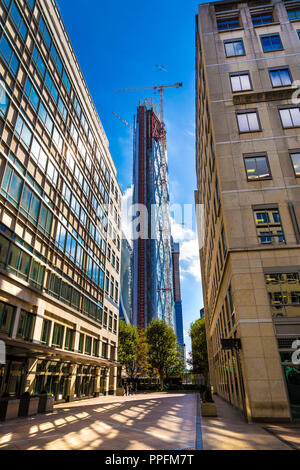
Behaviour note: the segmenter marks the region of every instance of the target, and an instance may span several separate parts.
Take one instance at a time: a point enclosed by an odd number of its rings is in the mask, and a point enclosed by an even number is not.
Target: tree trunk
[[[164,376],[163,372],[160,372],[160,386],[161,390],[163,390],[164,384]]]

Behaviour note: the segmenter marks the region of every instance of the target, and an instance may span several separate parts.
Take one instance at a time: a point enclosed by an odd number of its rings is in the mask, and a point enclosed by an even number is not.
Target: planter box
[[[36,415],[38,412],[39,402],[39,398],[37,397],[38,398],[22,399],[20,400],[19,415],[20,417],[24,417]]]
[[[208,402],[202,402],[201,405],[201,416],[206,417],[217,417],[217,412],[216,405],[213,401],[212,403]]]
[[[3,399],[1,400],[0,401],[0,421],[6,421],[12,419],[14,419],[18,417],[20,401],[19,399]]]
[[[38,409],[38,413],[51,413],[53,412],[54,402],[54,397],[48,396],[41,396],[39,399]]]

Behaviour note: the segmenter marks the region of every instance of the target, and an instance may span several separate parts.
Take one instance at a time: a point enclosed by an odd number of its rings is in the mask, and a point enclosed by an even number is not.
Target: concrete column
[[[71,364],[70,367],[70,373],[68,378],[67,391],[67,401],[70,402],[74,401],[74,400],[76,377],[77,366],[75,364]]]
[[[19,323],[21,312],[21,307],[17,307],[16,310],[14,321],[14,323],[12,333],[12,339],[15,339],[17,335]]]
[[[116,395],[117,387],[117,367],[110,367],[109,370],[109,395]]]
[[[54,327],[54,321],[51,321],[51,323],[49,335],[49,346],[53,345],[52,344],[53,331]]]
[[[25,382],[23,385],[24,392],[28,392],[33,395],[34,389],[34,385],[36,374],[37,365],[38,361],[36,359],[32,358],[33,359],[29,358],[27,362],[27,368],[25,376]]]
[[[75,330],[74,341],[74,352],[77,353],[79,352],[79,346],[80,332],[79,330]]]
[[[44,310],[45,310],[44,306],[44,302],[40,299],[38,299],[37,304],[34,308],[34,312],[36,315],[36,319],[34,327],[33,336],[32,342],[35,344],[40,344],[41,337],[43,324],[44,316]]]
[[[105,384],[104,393],[106,396],[109,395],[109,390],[110,374],[110,370],[111,369],[107,368],[105,370]]]
[[[95,397],[99,397],[100,395],[101,376],[101,369],[100,367],[96,367],[96,372],[95,387],[94,391]]]

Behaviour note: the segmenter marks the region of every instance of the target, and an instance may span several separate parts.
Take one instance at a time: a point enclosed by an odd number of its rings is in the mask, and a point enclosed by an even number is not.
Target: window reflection
[[[273,316],[280,317],[286,316],[293,317],[300,315],[300,281],[299,272],[293,273],[283,273],[265,274],[265,280],[266,284]]]

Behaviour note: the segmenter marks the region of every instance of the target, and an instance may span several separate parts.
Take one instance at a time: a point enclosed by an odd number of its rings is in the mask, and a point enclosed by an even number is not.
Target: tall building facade
[[[180,247],[179,243],[175,243],[171,238],[172,254],[173,279],[173,291],[175,310],[176,330],[177,340],[182,352],[185,358],[185,349],[183,327],[183,323],[182,300],[181,296],[180,275]]]
[[[0,59],[1,89],[0,125],[0,338],[6,344],[6,365],[0,365],[0,394],[19,395],[25,391],[35,394],[46,390],[55,396],[56,401],[77,399],[116,392],[116,386],[120,261],[120,217],[121,193],[107,139],[54,0],[0,0]]]
[[[134,185],[133,204],[137,206],[137,216],[134,221],[133,262],[133,320],[135,325],[144,328],[154,319],[159,318],[164,319],[175,331],[175,324],[172,277],[171,233],[169,215],[169,197],[168,174],[165,127],[159,118],[152,101],[140,103],[137,112],[137,117],[135,133],[135,138],[133,178]]]
[[[292,99],[292,82],[300,79],[300,3],[296,1],[271,0],[262,2],[250,1],[221,1],[200,5],[196,21],[196,67],[197,180],[196,203],[204,205],[204,245],[200,252],[211,381],[215,391],[254,420],[274,418],[285,420],[300,417],[300,369],[295,358],[296,341],[300,336],[300,139],[300,103]],[[241,340],[241,348],[226,350],[222,339],[236,338]]]
[[[124,233],[122,233],[121,252],[121,265],[120,288],[120,298],[119,315],[119,319],[129,324],[133,324],[132,296],[132,278],[133,274],[132,270],[133,258],[133,251]]]

